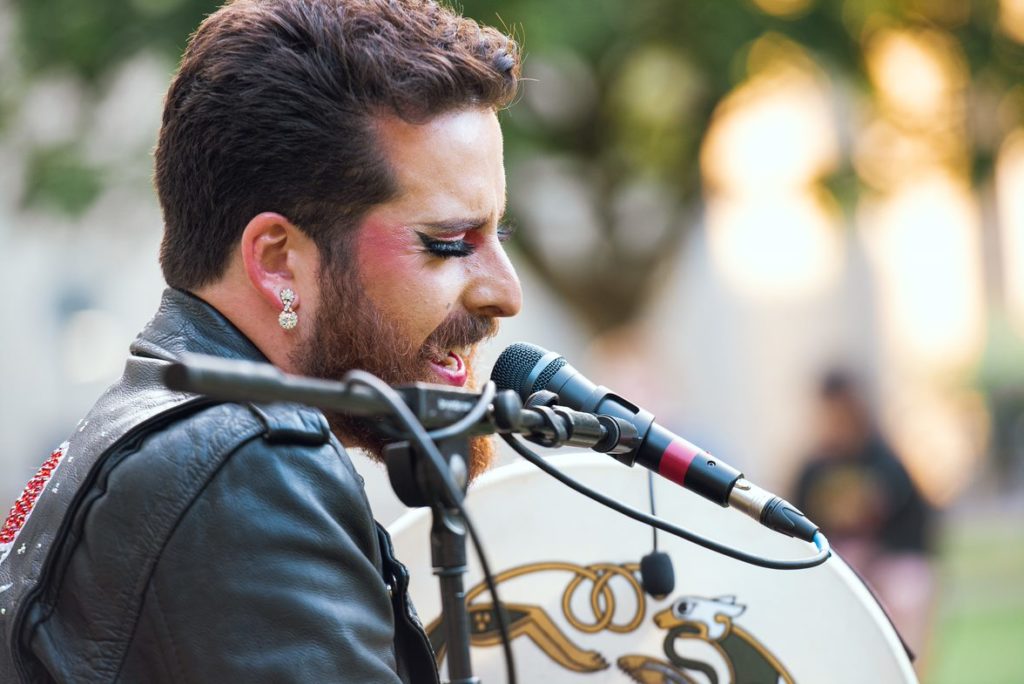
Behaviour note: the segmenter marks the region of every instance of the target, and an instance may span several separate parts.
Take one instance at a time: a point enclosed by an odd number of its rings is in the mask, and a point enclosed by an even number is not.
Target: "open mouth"
[[[431,366],[443,383],[461,387],[466,384],[468,373],[464,360],[469,352],[469,348],[458,348],[448,350],[446,355],[434,357],[430,359]]]

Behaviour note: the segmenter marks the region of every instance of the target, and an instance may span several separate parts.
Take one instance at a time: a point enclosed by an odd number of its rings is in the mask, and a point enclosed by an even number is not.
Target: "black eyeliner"
[[[441,258],[470,256],[474,250],[473,246],[468,243],[463,239],[453,240],[442,240],[434,238],[418,231],[415,231],[425,249],[433,255]]]
[[[504,242],[508,240],[513,236],[517,229],[517,225],[511,222],[501,222],[499,225],[497,230],[499,241]]]

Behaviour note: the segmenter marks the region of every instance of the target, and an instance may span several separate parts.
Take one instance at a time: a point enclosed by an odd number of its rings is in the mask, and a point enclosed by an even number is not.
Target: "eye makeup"
[[[416,232],[426,251],[433,255],[441,258],[460,257],[466,257],[473,253],[475,247],[468,242],[463,238],[451,240],[446,240],[435,238],[417,231]]]
[[[442,239],[433,237],[419,231],[415,231],[426,251],[434,256],[441,258],[464,257],[471,255],[476,250],[476,245],[466,239],[467,232],[461,237],[454,239]],[[515,229],[511,224],[504,223],[499,225],[497,232],[499,241],[503,243],[510,239]]]
[[[499,224],[497,232],[499,241],[503,243],[512,238],[517,228],[516,224],[515,224],[510,221],[503,221]]]

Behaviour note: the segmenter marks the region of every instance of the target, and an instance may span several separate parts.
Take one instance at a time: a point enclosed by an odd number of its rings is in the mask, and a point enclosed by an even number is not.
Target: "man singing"
[[[427,0],[236,0],[207,18],[193,36],[168,92],[156,154],[156,184],[166,223],[160,261],[168,286],[156,315],[133,343],[123,378],[108,391],[26,487],[0,532],[0,682],[436,682],[432,653],[406,594],[407,574],[371,513],[362,485],[340,443],[380,451],[380,437],[353,419],[291,404],[228,404],[168,391],[159,380],[166,363],[186,351],[271,363],[288,372],[338,379],[351,368],[365,369],[392,383],[418,380],[462,386],[470,382],[475,345],[494,332],[496,318],[518,313],[522,293],[503,247],[505,192],[501,135],[496,114],[515,97],[519,73],[518,48],[512,40]],[[474,474],[487,467],[491,445],[476,441],[471,459]]]

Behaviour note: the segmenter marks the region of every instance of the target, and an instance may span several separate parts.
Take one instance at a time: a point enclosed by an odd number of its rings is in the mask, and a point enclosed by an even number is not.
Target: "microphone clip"
[[[610,455],[627,465],[632,466],[635,459],[635,453],[640,441],[637,429],[628,421],[607,415],[578,411],[559,405],[559,395],[547,390],[541,390],[530,395],[524,405],[523,415],[530,417],[523,421],[531,427],[524,438],[544,447],[580,446]]]
[[[524,404],[523,409],[541,417],[541,425],[534,428],[525,438],[534,443],[546,448],[554,448],[562,446],[571,438],[570,430],[571,418],[567,421],[563,415],[555,412],[554,408],[559,399],[558,395],[548,390],[541,390],[530,395]]]

